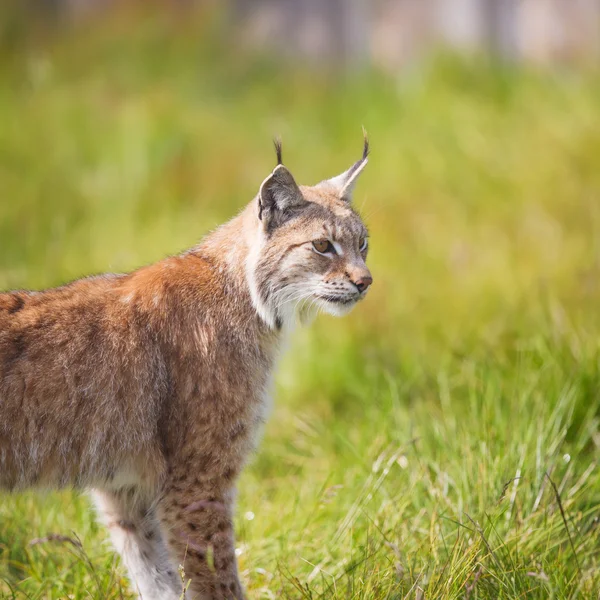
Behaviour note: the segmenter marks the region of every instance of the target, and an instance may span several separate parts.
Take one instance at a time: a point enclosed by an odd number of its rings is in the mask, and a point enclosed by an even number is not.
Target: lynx
[[[260,426],[265,421],[272,370],[282,339],[297,319],[305,321],[320,310],[342,316],[365,296],[373,280],[365,262],[368,246],[367,229],[351,205],[352,188],[367,162],[368,144],[366,137],[363,155],[347,172],[313,186],[299,186],[281,160],[281,146],[276,142],[277,166],[263,182],[255,199],[237,216],[206,237],[194,248],[128,274],[94,275],[45,292],[17,291],[0,294],[0,489],[15,491],[33,487],[91,489],[99,513],[138,593],[144,600],[244,598],[237,571],[232,515],[237,477],[255,444]],[[188,590],[183,590],[179,565],[183,565]]]

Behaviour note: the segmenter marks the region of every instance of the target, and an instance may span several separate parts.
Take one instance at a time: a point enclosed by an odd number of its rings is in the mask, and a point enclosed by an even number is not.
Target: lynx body
[[[344,174],[312,187],[299,187],[281,161],[264,181],[256,198],[239,215],[208,236],[195,248],[129,274],[91,277],[43,292],[20,291],[0,294],[0,489],[15,491],[35,487],[92,489],[100,513],[141,597],[147,600],[176,600],[182,596],[182,583],[176,567],[182,563],[190,583],[185,598],[206,599],[244,598],[236,567],[232,514],[236,481],[265,418],[273,366],[283,334],[297,317],[305,318],[318,309],[341,315],[365,295],[372,280],[365,263],[367,249],[366,228],[349,203],[355,180],[367,161],[367,143],[362,159]]]

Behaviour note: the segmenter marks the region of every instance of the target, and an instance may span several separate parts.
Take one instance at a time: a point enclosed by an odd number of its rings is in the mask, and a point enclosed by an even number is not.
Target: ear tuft
[[[368,136],[367,132],[364,126],[362,127],[364,142],[363,155],[362,159],[363,161],[367,160],[368,155],[370,151]]]
[[[276,153],[277,159],[277,165],[282,165],[282,144],[281,139],[280,137],[276,137],[273,141]]]

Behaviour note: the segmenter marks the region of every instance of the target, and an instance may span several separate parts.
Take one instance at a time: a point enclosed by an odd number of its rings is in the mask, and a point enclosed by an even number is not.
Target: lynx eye
[[[364,252],[367,248],[368,243],[367,238],[362,238],[359,242],[359,248],[360,252]]]
[[[320,254],[336,254],[336,250],[332,244],[329,240],[321,239],[323,240],[317,240],[312,242],[313,247],[316,252]]]

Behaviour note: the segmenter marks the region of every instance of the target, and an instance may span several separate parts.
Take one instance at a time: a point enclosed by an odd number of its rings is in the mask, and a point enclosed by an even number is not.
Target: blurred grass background
[[[310,184],[343,171],[361,154],[361,124],[371,133],[372,157],[354,198],[371,231],[370,265],[376,282],[367,300],[346,319],[319,318],[311,328],[297,331],[278,374],[275,408],[259,452],[241,480],[237,522],[240,567],[250,598],[597,598],[600,590],[599,355],[600,250],[600,79],[597,71],[544,71],[439,55],[400,75],[368,70],[353,74],[310,70],[240,51],[235,39],[222,37],[221,13],[208,11],[182,16],[128,11],[52,29],[5,16],[0,45],[0,288],[46,288],[93,272],[129,270],[186,248],[248,203],[274,165],[273,134],[283,136],[285,161],[300,183]],[[0,598],[130,598],[123,571],[94,520],[86,497],[67,492],[0,496]]]

